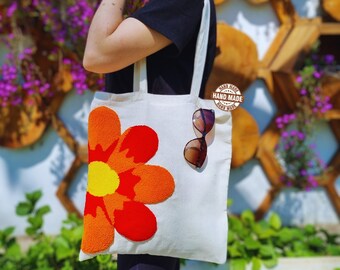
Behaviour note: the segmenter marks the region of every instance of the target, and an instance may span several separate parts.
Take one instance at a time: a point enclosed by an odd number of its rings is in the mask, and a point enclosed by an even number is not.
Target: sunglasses
[[[184,149],[184,156],[185,160],[197,168],[201,168],[203,165],[207,155],[207,144],[205,138],[207,134],[211,131],[214,125],[215,121],[215,114],[214,110],[200,108],[200,109],[196,110],[193,114],[192,120],[194,128],[200,133],[201,133],[202,137],[191,140],[187,143]]]

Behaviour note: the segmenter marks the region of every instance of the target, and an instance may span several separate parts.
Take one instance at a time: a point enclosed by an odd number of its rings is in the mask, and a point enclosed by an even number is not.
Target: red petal
[[[116,146],[118,142],[118,139],[117,139],[105,150],[104,151],[102,145],[98,144],[96,146],[94,149],[90,149],[90,145],[88,145],[88,163],[90,163],[93,161],[101,161],[106,163]]]
[[[91,195],[88,191],[86,194],[85,207],[84,212],[84,216],[88,215],[88,214],[92,216],[92,217],[96,217],[97,213],[97,207],[101,208],[103,211],[103,212],[109,221],[110,220],[108,216],[108,214],[105,209],[106,209],[105,205],[104,204],[104,198]]]
[[[154,156],[158,148],[158,136],[154,130],[147,126],[134,126],[125,131],[122,137],[123,140],[118,151],[122,152],[128,148],[128,151],[125,157],[133,157],[135,163],[145,163]]]
[[[154,235],[157,230],[157,223],[155,215],[143,204],[136,202],[131,201],[124,203],[124,210],[115,210],[115,228],[120,234],[133,241],[144,241],[150,239]]]
[[[133,169],[132,169],[125,172],[119,174],[120,184],[116,192],[122,195],[124,195],[128,197],[129,199],[133,199],[135,195],[134,186],[140,181],[140,177],[132,174]]]

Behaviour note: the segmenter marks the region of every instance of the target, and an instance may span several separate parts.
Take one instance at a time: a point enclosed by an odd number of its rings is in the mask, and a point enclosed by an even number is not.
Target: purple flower
[[[307,179],[307,180],[311,185],[311,187],[317,187],[318,185],[318,184],[314,176],[313,175],[309,175]]]
[[[13,2],[9,7],[7,10],[7,15],[8,17],[12,17],[14,13],[17,9],[17,2]]]
[[[290,130],[290,135],[293,136],[297,136],[298,135],[298,131],[296,130],[292,130],[291,132]]]
[[[301,177],[302,176],[304,177],[308,175],[307,171],[304,169],[300,170]]]
[[[329,103],[325,105],[325,108],[327,111],[333,108],[333,105]]]
[[[324,60],[327,65],[329,65],[333,63],[335,59],[334,55],[328,54],[324,56]]]
[[[296,114],[293,113],[289,115],[289,120],[291,121],[296,119]]]
[[[314,78],[318,79],[321,78],[321,73],[317,71],[314,71],[313,74]]]
[[[302,80],[302,75],[301,77],[300,75],[296,77],[296,82],[300,83],[304,80]]]
[[[289,133],[286,131],[282,132],[282,135],[280,135],[284,138],[285,138],[289,137]]]
[[[314,162],[311,160],[307,162],[307,166],[310,168],[313,168],[314,166]]]
[[[307,95],[307,90],[305,89],[301,89],[300,91],[300,95],[304,96]]]
[[[305,138],[305,134],[303,132],[299,132],[298,131],[297,136],[299,140],[304,140]]]

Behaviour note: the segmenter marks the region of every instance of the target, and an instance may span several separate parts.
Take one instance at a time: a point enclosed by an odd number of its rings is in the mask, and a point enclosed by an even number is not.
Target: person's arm
[[[91,72],[100,73],[107,73],[116,71],[128,66],[147,56],[152,54],[172,43],[169,39],[148,27],[138,20],[133,18],[128,18],[123,21],[123,11],[126,0],[102,0],[93,18],[89,31],[87,39],[83,62],[84,68]]]

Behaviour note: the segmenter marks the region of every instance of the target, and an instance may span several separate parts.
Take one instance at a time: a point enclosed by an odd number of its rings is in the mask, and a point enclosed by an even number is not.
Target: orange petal
[[[140,165],[133,171],[133,175],[140,176],[140,181],[135,185],[134,190],[136,194],[134,200],[140,202],[148,204],[158,203],[163,201],[170,197],[173,193],[175,188],[175,183],[172,175],[164,168],[159,166],[147,165]]]
[[[117,193],[115,193],[103,197],[103,202],[105,206],[107,213],[113,225],[114,223],[114,211],[117,210],[122,210],[124,202],[128,200],[126,196],[123,196]]]
[[[132,202],[124,202],[124,210],[115,210],[115,228],[120,234],[133,241],[144,241],[150,239],[155,233],[157,229],[157,225],[156,218],[149,208],[144,205],[143,204],[131,201]]]
[[[114,227],[110,224],[105,215],[103,211],[100,207],[97,207],[96,216],[94,217],[89,214],[84,216],[84,231],[82,241],[81,248],[83,252],[91,254],[107,250],[113,242],[114,238]]]
[[[119,173],[120,173],[135,167],[139,163],[145,163],[154,156],[158,148],[158,136],[154,130],[147,126],[133,126],[125,131],[121,136],[117,146],[115,150],[112,154],[108,161],[108,164]]]
[[[120,137],[121,130],[120,121],[117,114],[112,110],[106,107],[102,106],[92,110],[89,116],[88,132],[89,144],[89,149],[95,149],[98,144],[101,145],[104,151],[116,140],[119,135]]]

